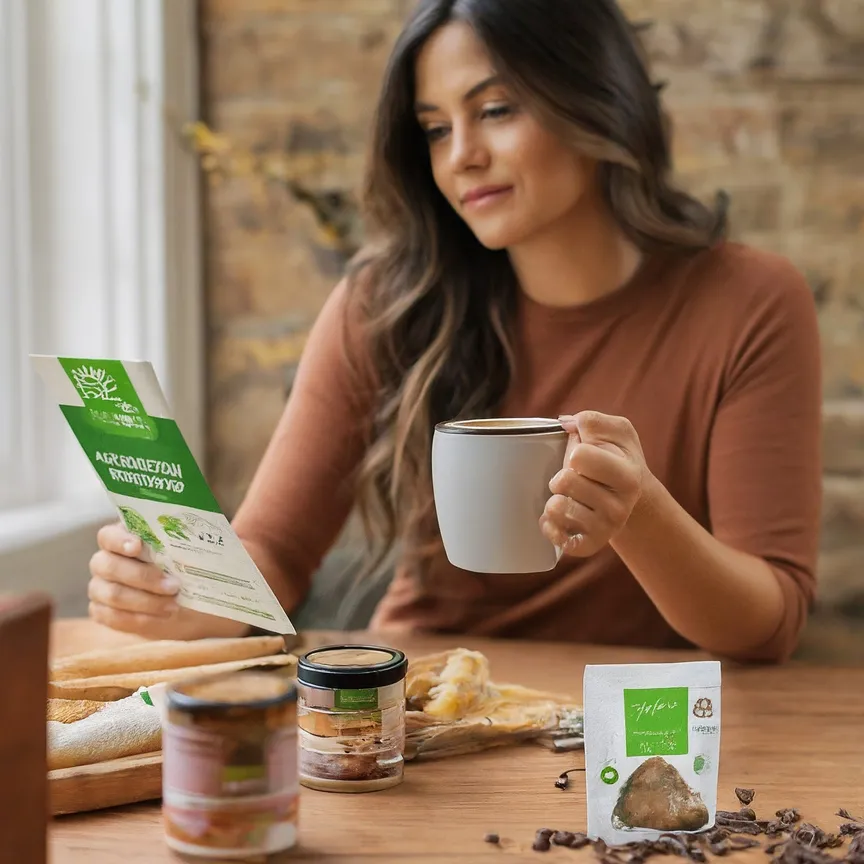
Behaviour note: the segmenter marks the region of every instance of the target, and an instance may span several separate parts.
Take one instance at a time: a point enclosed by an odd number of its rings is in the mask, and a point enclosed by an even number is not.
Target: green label
[[[334,697],[334,707],[338,709],[378,709],[378,692],[377,688],[367,688],[365,689],[350,689],[336,690]]]
[[[253,765],[229,765],[224,767],[222,771],[223,782],[230,783],[237,783],[262,780],[266,778],[266,770],[264,765],[260,764]]]
[[[118,436],[116,430],[93,424],[88,407],[59,405],[77,439],[108,490],[115,494],[190,507],[205,511],[222,513],[175,421],[163,418],[148,417],[155,433],[152,438]]]
[[[153,440],[159,435],[154,419],[148,415],[121,361],[108,359],[96,360],[59,357],[58,361],[68,376],[82,400],[91,424],[95,427],[121,437]]]
[[[625,732],[627,756],[684,755],[688,753],[688,688],[683,687],[673,688],[624,689]]]

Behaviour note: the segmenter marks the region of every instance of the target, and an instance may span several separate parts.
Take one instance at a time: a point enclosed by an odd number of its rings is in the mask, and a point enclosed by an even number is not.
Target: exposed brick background
[[[734,234],[738,239],[788,255],[806,274],[818,302],[824,349],[826,494],[820,613],[808,631],[802,653],[815,657],[864,657],[864,255],[864,4],[860,0],[623,0],[630,18],[655,22],[644,34],[655,78],[669,82],[663,96],[673,115],[675,162],[683,181],[695,192],[708,195],[721,186],[731,192]],[[289,152],[309,163],[305,180],[311,188],[356,192],[361,173],[367,124],[387,55],[410,0],[201,0],[205,121],[235,143],[258,152]],[[323,242],[310,211],[277,191],[263,192],[243,177],[211,186],[205,201],[209,344],[209,473],[219,499],[231,513],[239,502],[280,413],[310,325],[340,273],[341,259]]]

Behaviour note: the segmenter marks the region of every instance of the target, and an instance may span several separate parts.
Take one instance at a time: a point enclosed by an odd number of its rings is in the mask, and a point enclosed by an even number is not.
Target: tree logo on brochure
[[[84,404],[92,423],[111,433],[127,437],[136,437],[154,440],[157,436],[156,428],[147,415],[139,397],[121,361],[62,358],[58,359]]]
[[[83,365],[70,371],[74,383],[79,392],[84,399],[90,399],[117,402],[121,402],[121,396],[115,395],[118,389],[116,380],[104,369]]]
[[[114,377],[104,369],[93,367],[82,366],[71,370],[72,379],[82,398],[87,399],[109,401],[116,404],[116,408],[129,415],[140,414],[139,409],[118,395],[118,386]]]

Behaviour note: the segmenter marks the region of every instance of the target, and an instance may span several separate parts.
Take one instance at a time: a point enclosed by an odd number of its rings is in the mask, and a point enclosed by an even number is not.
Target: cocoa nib
[[[792,808],[778,810],[775,815],[780,819],[780,821],[786,824],[794,824],[800,820],[800,814],[796,809]]]
[[[729,814],[727,817],[717,813],[715,821],[717,826],[729,828],[732,833],[756,835],[763,833],[763,826],[756,822],[739,818],[738,814]]]
[[[584,833],[576,832],[571,835],[570,848],[575,849],[579,849],[583,848],[591,843],[590,839]]]
[[[754,810],[748,807],[745,807],[737,811],[730,811],[718,810],[715,818],[734,821],[756,821],[756,815]]]
[[[536,833],[534,842],[531,848],[535,851],[549,851],[551,847],[550,839],[555,833],[553,829],[545,828],[541,828]]]
[[[846,859],[845,860],[851,864],[864,864],[864,832],[854,835],[847,851]]]
[[[736,787],[734,791],[736,796],[741,804],[745,806],[751,804],[755,796],[755,791],[751,789],[738,788]]]
[[[773,864],[836,864],[836,860],[829,854],[817,848],[804,845],[791,836],[779,849],[772,859]]]
[[[730,836],[727,842],[732,846],[737,849],[755,848],[761,846],[760,841],[748,836]]]

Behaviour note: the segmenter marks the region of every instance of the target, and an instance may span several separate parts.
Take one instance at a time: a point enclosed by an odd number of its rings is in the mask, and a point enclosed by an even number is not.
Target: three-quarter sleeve
[[[822,491],[821,436],[822,387],[820,338],[813,297],[804,279],[792,265],[778,259],[753,295],[745,326],[736,334],[724,376],[723,392],[717,411],[709,446],[708,501],[712,533],[731,546],[764,559],[776,575],[784,597],[784,617],[770,640],[750,653],[754,660],[783,661],[794,651],[815,595]]]

